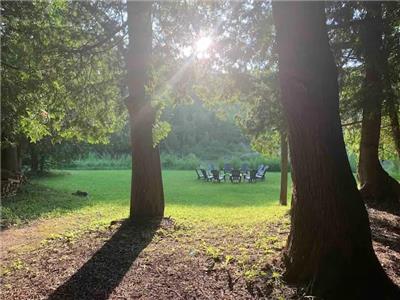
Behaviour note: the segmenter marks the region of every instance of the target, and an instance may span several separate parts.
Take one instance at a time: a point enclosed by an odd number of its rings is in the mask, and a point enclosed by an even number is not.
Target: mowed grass
[[[78,220],[80,225],[86,227],[101,225],[108,225],[111,221],[128,217],[129,213],[129,203],[131,174],[130,170],[75,170],[77,171],[58,172],[51,176],[33,180],[31,184],[26,186],[15,199],[3,202],[3,223],[10,224],[24,223],[28,221],[43,218],[65,217],[65,220],[69,219]],[[196,179],[195,171],[181,171],[165,170],[163,174],[164,189],[166,204],[165,215],[187,224],[213,224],[246,226],[265,221],[273,221],[279,219],[286,213],[288,208],[279,205],[280,173],[267,173],[265,182],[233,184],[229,182],[223,183],[211,183]],[[71,194],[78,190],[89,192],[89,198],[78,197]]]

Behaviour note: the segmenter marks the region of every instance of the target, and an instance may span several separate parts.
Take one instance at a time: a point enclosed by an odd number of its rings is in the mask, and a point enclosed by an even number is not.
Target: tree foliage
[[[7,1],[2,3],[1,57],[2,73],[2,141],[14,142],[21,137],[26,138],[32,142],[37,142],[47,136],[54,142],[66,139],[73,139],[95,143],[107,141],[109,134],[119,129],[125,120],[123,107],[121,99],[123,88],[121,81],[124,75],[122,58],[114,44],[110,44],[108,34],[84,7],[83,3],[58,1],[50,2],[41,1],[25,2]],[[121,44],[123,36],[118,40]],[[118,7],[112,8],[117,12]]]

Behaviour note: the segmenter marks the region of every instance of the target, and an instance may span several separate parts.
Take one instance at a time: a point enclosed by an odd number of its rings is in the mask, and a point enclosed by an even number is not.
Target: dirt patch
[[[210,299],[296,299],[301,297],[296,290],[285,285],[281,279],[283,271],[280,255],[288,234],[288,220],[284,219],[277,223],[272,223],[251,228],[231,227],[218,227],[198,228],[177,224],[173,220],[166,218],[159,222],[145,227],[124,222],[111,225],[107,230],[90,231],[75,239],[64,235],[49,241],[35,250],[22,254],[10,252],[4,262],[7,267],[1,283],[3,299]],[[375,251],[388,274],[396,284],[400,284],[399,217],[388,213],[369,209],[373,234]]]
[[[18,227],[11,227],[0,231],[0,238],[1,242],[0,253],[0,257],[3,260],[9,255],[16,252],[26,252],[35,249],[40,246],[40,243],[51,235],[63,234],[69,230],[77,229],[84,220],[74,217],[63,217],[61,218],[47,219],[30,222],[28,226]]]
[[[9,273],[2,278],[2,295],[4,299],[131,299],[249,299],[257,297],[290,298],[296,292],[282,284],[280,278],[283,270],[278,257],[282,247],[279,235],[285,236],[287,231],[282,224],[271,224],[262,230],[254,228],[254,232],[241,232],[237,228],[227,232],[225,228],[215,228],[207,232],[198,231],[175,223],[165,218],[158,227],[131,226],[126,223],[110,226],[109,230],[89,232],[77,240],[61,239],[54,240],[34,251],[21,255],[8,257]],[[258,237],[270,237],[265,240],[257,240]]]
[[[373,245],[380,262],[393,282],[399,286],[400,286],[400,217],[395,214],[370,208],[368,211],[370,220],[373,240]]]

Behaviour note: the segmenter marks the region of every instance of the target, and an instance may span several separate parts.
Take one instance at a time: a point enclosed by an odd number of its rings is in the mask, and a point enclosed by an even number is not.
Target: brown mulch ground
[[[210,231],[199,231],[177,224],[172,220],[167,218],[162,220],[161,225],[144,228],[138,225],[130,226],[124,222],[112,225],[108,230],[88,232],[78,238],[64,237],[48,241],[36,250],[22,254],[9,253],[2,263],[7,266],[1,280],[1,299],[209,299],[290,299],[299,297],[295,290],[285,286],[280,279],[283,269],[279,257],[288,232],[287,224],[281,223],[270,224],[265,228],[254,228],[254,232],[246,232],[240,235],[239,230],[226,231],[226,228],[216,228]],[[376,253],[388,274],[396,284],[400,285],[400,217],[383,211],[369,209]]]
[[[368,210],[370,219],[374,248],[379,260],[389,276],[396,285],[400,286],[400,215],[370,208]]]

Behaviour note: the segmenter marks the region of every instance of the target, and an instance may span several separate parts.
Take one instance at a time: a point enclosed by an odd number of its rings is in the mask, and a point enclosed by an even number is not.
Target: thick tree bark
[[[276,28],[279,59],[279,79],[281,88],[283,108],[288,122],[293,185],[294,183],[291,214],[291,228],[285,252],[286,279],[289,283],[307,287],[309,293],[329,299],[378,299],[393,298],[398,295],[398,291],[388,278],[373,251],[368,216],[359,192],[348,161],[340,123],[337,72],[332,53],[330,51],[326,29],[323,2],[273,2],[273,11]]]
[[[127,104],[129,112],[131,127],[132,159],[132,177],[131,198],[130,217],[137,221],[143,219],[162,217],[164,212],[164,199],[159,151],[158,146],[154,146],[153,142],[152,131],[155,120],[155,112],[153,107],[151,106],[150,97],[146,92],[146,86],[148,83],[148,74],[151,61],[152,43],[152,29],[151,12],[152,2],[127,2],[128,12],[129,50],[127,58],[128,72],[128,80],[129,96],[127,100]]]
[[[395,90],[396,82],[395,70],[389,62],[389,57],[397,54],[395,49],[398,49],[398,34],[395,33],[397,29],[395,25],[396,15],[391,13],[399,10],[400,6],[400,2],[393,1],[389,1],[382,4],[385,12],[384,27],[384,61],[385,65],[384,72],[384,79],[386,94],[385,92],[386,98],[386,110],[390,119],[391,131],[395,148],[397,153],[398,159],[400,159],[400,126],[399,122],[400,106],[400,102],[399,95],[397,95]]]
[[[280,197],[280,204],[283,205],[287,205],[287,196],[288,174],[288,148],[287,135],[285,130],[282,130],[280,134],[281,142],[281,176]]]
[[[31,170],[29,170],[33,173],[38,173],[39,169],[39,159],[38,155],[37,150],[36,150],[34,145],[30,144],[30,156]]]
[[[11,145],[3,146],[2,144],[1,151],[1,163],[2,175],[2,179],[6,179],[15,175],[21,172],[19,154],[18,150],[16,145]]]
[[[363,47],[365,63],[365,77],[363,89],[363,116],[361,134],[359,169],[358,171],[361,188],[361,194],[366,202],[379,204],[387,202],[400,201],[400,185],[395,179],[391,178],[381,165],[379,159],[379,145],[381,126],[381,113],[384,96],[383,89],[384,85],[383,78],[383,70],[385,65],[382,40],[383,32],[382,15],[381,2],[366,2],[367,13],[366,20],[360,30],[360,36]]]
[[[398,114],[399,110],[399,106],[395,103],[394,99],[387,99],[387,102],[386,102],[390,120],[393,139],[398,157],[400,160],[400,128]]]
[[[43,156],[40,156],[39,163],[39,169],[41,173],[43,173],[45,169],[46,158],[45,155],[41,155]]]

